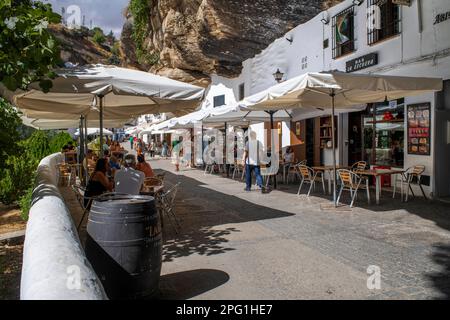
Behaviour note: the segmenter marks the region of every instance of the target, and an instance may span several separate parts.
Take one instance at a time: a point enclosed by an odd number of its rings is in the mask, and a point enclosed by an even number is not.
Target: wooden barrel
[[[134,299],[154,296],[157,292],[159,283],[162,260],[162,245],[161,222],[155,206],[155,199],[150,196],[140,196],[111,194],[98,199],[92,203],[87,228],[86,255],[100,279],[109,298],[114,299]]]

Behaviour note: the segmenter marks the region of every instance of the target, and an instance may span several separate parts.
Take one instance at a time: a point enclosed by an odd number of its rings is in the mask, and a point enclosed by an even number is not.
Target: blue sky
[[[123,12],[130,0],[41,0],[44,2],[51,3],[54,11],[60,14],[63,6],[67,10],[72,5],[79,6],[81,13],[81,17],[85,15],[85,23],[88,28],[90,24],[90,20],[92,20],[93,27],[97,26],[103,29],[105,33],[109,33],[111,29],[117,37],[119,37],[125,20]]]

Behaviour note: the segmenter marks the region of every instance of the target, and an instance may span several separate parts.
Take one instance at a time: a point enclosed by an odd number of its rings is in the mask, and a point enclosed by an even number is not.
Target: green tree
[[[36,130],[27,140],[21,141],[20,145],[21,145],[28,157],[30,162],[37,166],[40,161],[45,157],[51,154],[50,144],[50,140],[47,133],[41,130]]]
[[[70,142],[71,142],[75,145],[76,145],[75,141],[72,138],[69,133],[65,132],[60,132],[51,138],[49,143],[50,153],[53,153],[60,152],[62,148]]]
[[[52,11],[51,5],[37,1],[27,0],[0,0],[0,82],[4,84],[9,90],[14,90],[18,88],[24,88],[30,83],[38,80],[43,91],[48,91],[51,87],[51,79],[56,76],[52,70],[60,61],[60,53],[59,48],[55,39],[50,33],[47,28],[49,24],[58,23],[61,21],[61,17]]]
[[[102,45],[106,40],[106,38],[103,32],[103,30],[97,27],[93,29],[94,32],[93,37],[93,41],[100,45]]]
[[[17,154],[18,150],[18,146],[17,142],[19,141],[20,137],[18,129],[22,122],[16,110],[7,101],[0,97],[0,169],[4,168],[7,159],[9,155]]]

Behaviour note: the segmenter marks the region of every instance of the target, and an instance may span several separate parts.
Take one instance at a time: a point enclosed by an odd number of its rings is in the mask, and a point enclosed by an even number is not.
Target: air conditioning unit
[[[406,6],[411,6],[411,2],[413,1],[409,0],[392,0],[393,5],[394,4]]]

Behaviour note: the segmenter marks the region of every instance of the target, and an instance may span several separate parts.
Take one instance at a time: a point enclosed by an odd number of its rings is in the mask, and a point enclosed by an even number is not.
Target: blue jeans
[[[258,166],[246,164],[246,187],[249,191],[251,189],[252,179],[252,173],[253,169],[255,171],[256,179],[256,184],[260,187],[262,187],[263,181],[262,182],[262,177],[260,171],[260,167]]]

